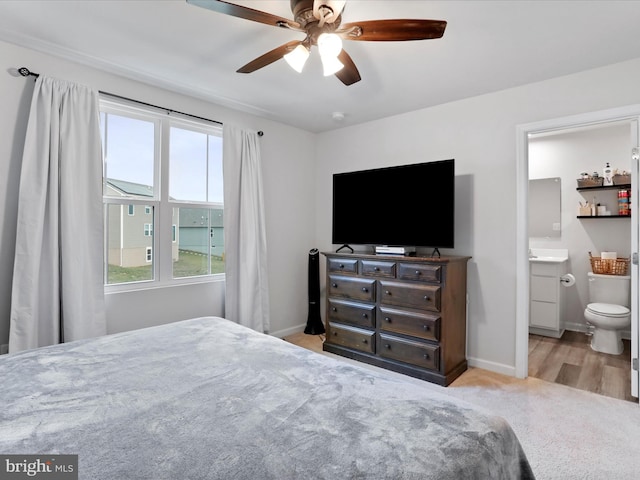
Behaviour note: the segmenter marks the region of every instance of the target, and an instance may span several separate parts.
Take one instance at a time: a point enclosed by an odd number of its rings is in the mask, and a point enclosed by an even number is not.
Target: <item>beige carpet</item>
[[[494,414],[500,415],[509,422],[519,438],[538,480],[640,480],[640,406],[636,403],[611,398],[532,378],[520,380],[484,371],[471,369],[450,386],[445,388],[405,376],[407,380],[464,400]],[[374,369],[378,368],[324,352],[325,354]]]
[[[537,479],[615,480],[640,479],[640,408],[638,404],[611,398],[536,379],[530,379],[502,384],[479,386],[461,385],[447,388],[445,392],[506,418],[520,439]]]

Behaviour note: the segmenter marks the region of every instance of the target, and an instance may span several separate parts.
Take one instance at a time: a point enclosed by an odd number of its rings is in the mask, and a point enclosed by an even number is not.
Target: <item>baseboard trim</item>
[[[586,333],[587,331],[587,327],[584,323],[566,322],[565,325],[566,330],[577,332]],[[621,338],[627,340],[631,339],[631,330],[625,330],[621,332]]]
[[[507,365],[489,361],[484,360],[477,358],[472,357],[468,357],[467,362],[469,367],[481,368],[482,369],[509,376],[514,377],[516,376],[515,371],[515,367]]]
[[[565,329],[570,331],[586,333],[587,329],[587,325],[583,323],[573,322],[565,322]]]
[[[269,333],[271,334],[269,335],[276,337],[281,338],[298,333],[304,332],[304,330],[306,327],[306,322],[305,324],[301,324],[296,326],[281,330]]]

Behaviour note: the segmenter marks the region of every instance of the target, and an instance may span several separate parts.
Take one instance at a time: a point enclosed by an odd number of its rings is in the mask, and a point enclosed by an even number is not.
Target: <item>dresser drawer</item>
[[[330,333],[327,338],[327,342],[337,345],[374,354],[375,348],[375,333],[372,331],[344,325],[338,325],[330,323]]]
[[[357,273],[357,259],[345,259],[329,258],[327,267],[329,272]]]
[[[390,305],[412,307],[434,311],[440,311],[441,306],[440,302],[441,296],[441,290],[440,286],[410,284],[398,282],[386,281],[380,281],[380,303],[386,305]]]
[[[375,326],[375,306],[357,303],[343,300],[328,299],[328,310],[327,314],[330,322],[338,321],[339,322],[374,328]]]
[[[398,267],[398,279],[437,283],[441,283],[441,277],[442,267],[438,265],[432,265],[405,263],[400,263]]]
[[[375,289],[376,281],[372,279],[365,279],[349,277],[345,277],[334,275],[329,275],[327,288],[329,297],[340,297],[363,301],[374,302],[375,300]]]
[[[378,354],[383,357],[407,363],[423,368],[434,370],[439,369],[439,346],[411,341],[402,339],[381,333],[378,338]]]
[[[396,272],[396,262],[379,261],[367,260],[361,260],[362,269],[361,274],[363,275],[381,277],[395,278]]]
[[[392,332],[408,335],[424,339],[438,341],[440,338],[440,327],[441,319],[439,315],[426,313],[422,314],[409,312],[383,307],[379,307],[377,316],[378,320],[378,328],[383,331]]]

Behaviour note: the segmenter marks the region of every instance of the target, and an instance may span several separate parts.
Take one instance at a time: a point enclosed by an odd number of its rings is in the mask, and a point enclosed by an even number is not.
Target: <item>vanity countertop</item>
[[[529,254],[529,262],[546,263],[562,263],[568,261],[568,249],[554,249],[532,248]]]

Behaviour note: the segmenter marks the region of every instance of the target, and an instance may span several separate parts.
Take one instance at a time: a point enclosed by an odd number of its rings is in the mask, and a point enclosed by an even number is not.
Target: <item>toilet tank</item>
[[[630,276],[595,274],[589,271],[588,275],[589,285],[589,303],[605,303],[621,305],[626,307],[630,307]]]

